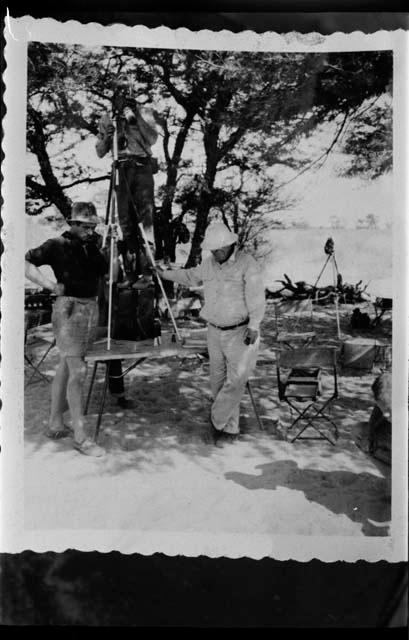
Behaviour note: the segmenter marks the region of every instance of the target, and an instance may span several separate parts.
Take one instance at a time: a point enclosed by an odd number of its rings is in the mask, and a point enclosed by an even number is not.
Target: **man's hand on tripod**
[[[105,133],[105,139],[110,142],[111,142],[112,139],[115,131],[115,127],[114,124],[111,123],[107,125]]]
[[[153,114],[155,119],[158,124],[163,128],[167,127],[166,126],[169,115],[169,110],[168,110],[164,113],[160,113],[154,109]]]
[[[119,231],[119,227],[118,223],[107,223],[109,224],[105,224],[101,230],[103,238],[103,245],[105,246],[106,243],[110,242],[111,238],[111,237],[115,240],[113,241],[118,241],[120,237]]]
[[[137,117],[132,109],[128,106],[126,106],[123,111],[123,115],[128,123],[131,124],[135,124],[137,120]]]
[[[162,279],[167,279],[166,275],[166,271],[163,266],[163,265],[156,263],[155,266],[155,273]]]
[[[159,276],[161,278],[163,278],[164,269],[163,268],[161,265],[157,265],[156,263],[155,268],[155,274]]]

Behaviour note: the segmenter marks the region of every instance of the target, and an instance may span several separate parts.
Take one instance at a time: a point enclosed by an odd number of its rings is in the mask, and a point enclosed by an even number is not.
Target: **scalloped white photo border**
[[[150,29],[144,26],[85,24],[73,20],[62,22],[47,18],[37,19],[27,16],[20,18],[7,17],[4,24],[6,68],[4,74],[6,112],[3,121],[4,137],[2,235],[4,248],[1,279],[2,295],[1,344],[2,453],[1,460],[1,552],[17,553],[29,549],[38,552],[71,550],[152,554],[158,552],[172,556],[177,555],[260,559],[264,557],[286,560],[308,561],[315,558],[328,562],[341,560],[352,562],[360,559],[373,562],[380,560],[403,561],[407,559],[407,373],[408,351],[407,328],[408,310],[406,290],[408,233],[406,219],[408,208],[408,132],[409,96],[408,33],[402,30],[365,34],[359,31],[348,34],[339,32],[325,36],[318,33],[302,34],[295,32],[281,34],[200,30],[196,32],[183,28],[173,30],[166,27]],[[24,247],[26,120],[27,44],[31,41],[157,48],[300,52],[392,50],[394,55],[394,182],[393,296],[393,413],[392,516],[391,535],[385,538],[320,536],[217,535],[204,533],[109,530],[24,530],[23,402],[24,394],[23,369]]]

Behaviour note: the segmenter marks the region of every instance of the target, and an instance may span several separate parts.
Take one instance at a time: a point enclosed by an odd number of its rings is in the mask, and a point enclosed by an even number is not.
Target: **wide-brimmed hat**
[[[226,246],[229,246],[237,242],[238,238],[237,234],[231,232],[225,224],[220,222],[216,222],[209,225],[206,230],[204,239],[200,247],[205,250],[216,250]]]
[[[96,209],[93,203],[89,202],[78,202],[73,205],[69,219],[66,221],[70,224],[77,222],[82,222],[97,225],[101,222],[96,212]]]

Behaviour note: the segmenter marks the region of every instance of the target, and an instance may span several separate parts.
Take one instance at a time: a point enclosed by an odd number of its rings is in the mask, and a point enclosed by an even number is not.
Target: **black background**
[[[168,557],[161,554],[150,556],[133,555],[89,553],[68,550],[61,554],[27,552],[1,555],[1,621],[3,626],[34,625],[76,625],[144,627],[236,627],[331,628],[331,635],[336,628],[374,628],[397,627],[400,632],[407,626],[407,564],[380,562],[334,563],[263,560]],[[404,2],[358,2],[342,2],[242,1],[194,2],[195,11],[180,2],[134,2],[140,12],[129,11],[130,1],[67,1],[48,6],[39,2],[15,2],[11,0],[7,7],[11,16],[53,17],[63,21],[73,19],[84,22],[143,24],[149,27],[161,26],[238,31],[249,29],[261,32],[269,30],[279,32],[298,31],[304,33],[315,31],[326,34],[336,31],[371,33],[380,29],[408,29],[409,17]]]

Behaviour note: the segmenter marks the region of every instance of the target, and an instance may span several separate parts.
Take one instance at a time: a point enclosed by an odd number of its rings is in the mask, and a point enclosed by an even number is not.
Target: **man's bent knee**
[[[86,375],[87,367],[85,362],[81,357],[68,356],[67,359],[67,363],[69,370],[70,379],[77,379],[82,380]]]

